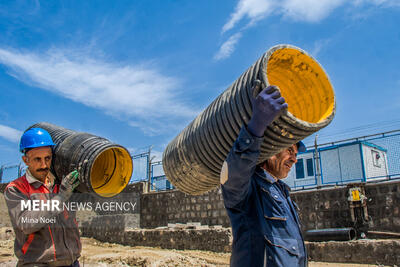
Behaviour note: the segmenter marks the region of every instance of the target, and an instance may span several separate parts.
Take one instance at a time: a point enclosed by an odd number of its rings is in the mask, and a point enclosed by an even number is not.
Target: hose
[[[80,175],[80,184],[77,189],[82,192],[90,192],[104,198],[114,196],[120,193],[127,185],[131,177],[133,169],[133,165],[131,157],[128,151],[123,147],[104,138],[87,133],[77,132],[45,122],[41,122],[33,125],[28,128],[42,128],[49,132],[55,145],[53,152],[52,170],[56,176],[60,179],[75,169],[81,164]]]
[[[260,92],[252,92],[254,81],[258,78],[262,83],[262,88],[271,85],[277,85],[289,106],[288,110],[270,125],[265,132],[258,163],[262,162],[283,149],[303,139],[326,126],[332,121],[335,113],[335,97],[333,88],[326,73],[317,61],[300,48],[288,45],[278,45],[271,48],[246,71],[228,88],[220,95],[179,134],[168,145],[163,153],[163,167],[168,180],[177,188],[186,193],[193,195],[200,195],[214,188],[219,185],[219,175],[222,165],[242,126],[247,124],[252,115],[251,104],[251,98]]]

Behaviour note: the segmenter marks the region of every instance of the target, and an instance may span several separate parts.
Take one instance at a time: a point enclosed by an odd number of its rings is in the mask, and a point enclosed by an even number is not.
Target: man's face
[[[296,158],[298,150],[296,144],[295,144],[268,159],[266,164],[264,166],[265,169],[274,176],[279,179],[281,179],[286,178],[292,166],[297,162],[297,158]]]
[[[34,148],[28,151],[25,156],[22,157],[23,160],[28,167],[29,170],[34,177],[43,182],[45,182],[45,180],[50,170],[51,163],[52,157],[52,149],[49,147],[37,147],[39,148]]]

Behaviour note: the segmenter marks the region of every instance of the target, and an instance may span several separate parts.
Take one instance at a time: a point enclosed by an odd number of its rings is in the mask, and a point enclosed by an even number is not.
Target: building
[[[360,181],[364,182],[374,180],[383,179],[387,179],[389,171],[388,169],[387,150],[384,148],[369,142],[363,141],[357,141],[338,145],[333,145],[319,148],[316,155],[314,148],[298,155],[298,161],[285,180],[286,183],[293,188],[306,188],[329,184],[333,185]]]

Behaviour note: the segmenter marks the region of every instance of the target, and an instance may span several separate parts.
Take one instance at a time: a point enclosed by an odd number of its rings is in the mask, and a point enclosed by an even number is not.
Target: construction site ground
[[[82,255],[80,259],[81,266],[86,266],[90,267],[99,266],[147,266],[151,267],[156,266],[175,266],[173,267],[194,266],[208,267],[215,266],[229,266],[229,261],[230,253],[218,253],[205,251],[191,250],[171,250],[147,247],[133,247],[116,244],[101,242],[92,238],[81,238],[83,247]],[[13,254],[13,244],[14,240],[8,236],[0,236],[0,266],[15,266],[17,261]],[[309,267],[321,267],[323,266],[332,267],[336,266],[341,267],[356,267],[375,266],[377,265],[355,264],[332,263],[316,262],[311,262]],[[4,227],[0,232],[5,232]]]

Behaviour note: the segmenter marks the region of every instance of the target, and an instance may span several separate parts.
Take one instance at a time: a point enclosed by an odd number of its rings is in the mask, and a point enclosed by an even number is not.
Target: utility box
[[[373,180],[386,179],[388,175],[387,153],[386,149],[369,142],[363,141],[356,141],[354,142],[329,146],[318,149],[317,156],[314,149],[298,154],[298,162],[291,170],[288,176],[284,181],[290,186],[295,188],[302,187],[314,187],[318,185],[333,184],[340,184],[361,181],[363,182]],[[320,174],[316,173],[316,163],[319,164]],[[315,159],[318,155],[318,163]]]

